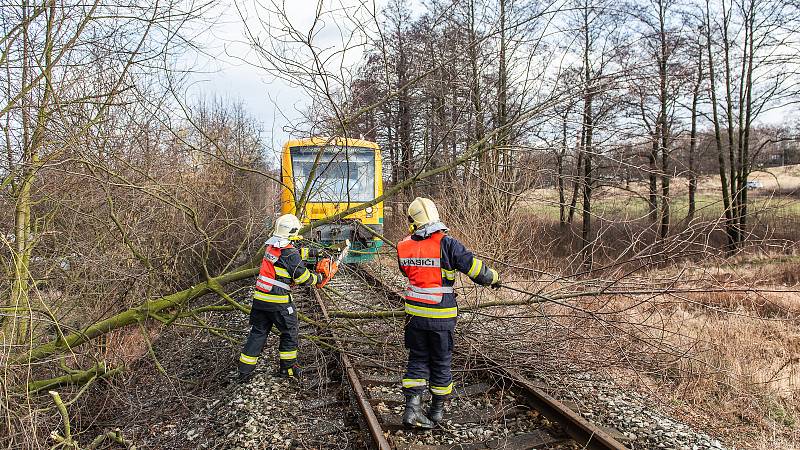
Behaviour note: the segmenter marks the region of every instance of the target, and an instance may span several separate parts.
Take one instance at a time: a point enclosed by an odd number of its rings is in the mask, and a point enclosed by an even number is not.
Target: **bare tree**
[[[793,3],[781,1],[759,2],[746,0],[739,2],[723,2],[717,6],[708,1],[705,6],[706,40],[712,108],[711,120],[714,126],[729,251],[736,251],[747,237],[748,199],[747,179],[752,169],[751,134],[754,123],[765,113],[795,102],[798,94],[796,79],[798,69],[796,57],[791,44],[797,31],[798,9]],[[725,95],[718,95],[721,89]]]

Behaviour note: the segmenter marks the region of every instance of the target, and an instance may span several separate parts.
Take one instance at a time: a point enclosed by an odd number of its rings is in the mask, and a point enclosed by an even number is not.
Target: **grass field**
[[[800,165],[795,165],[768,169],[751,174],[750,180],[760,182],[764,187],[749,190],[749,206],[751,215],[767,215],[775,217],[800,217],[800,197],[794,197],[786,194],[794,190],[800,190]],[[593,201],[593,215],[598,218],[613,221],[633,221],[645,218],[648,212],[647,193],[647,185],[643,182],[632,182],[628,189],[606,186],[596,189]],[[706,176],[698,180],[698,190],[696,196],[696,216],[712,220],[723,216],[723,206],[719,176]],[[557,189],[535,189],[520,203],[523,208],[529,209],[541,217],[557,221],[559,217],[559,205]],[[689,208],[688,193],[688,180],[684,178],[674,178],[671,184],[670,201],[671,213],[673,222],[682,220],[686,217]],[[581,213],[581,199],[579,194],[576,215]],[[565,193],[569,204],[571,191]]]

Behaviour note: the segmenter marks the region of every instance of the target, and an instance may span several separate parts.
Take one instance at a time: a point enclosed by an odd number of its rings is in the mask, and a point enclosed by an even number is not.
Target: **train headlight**
[[[367,218],[371,218],[373,214],[373,208],[372,206],[368,206],[365,210],[366,216]]]

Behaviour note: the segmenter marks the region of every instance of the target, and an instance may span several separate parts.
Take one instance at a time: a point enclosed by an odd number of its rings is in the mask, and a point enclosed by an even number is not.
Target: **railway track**
[[[558,449],[586,448],[603,449],[625,449],[624,445],[607,430],[597,427],[546,393],[542,386],[514,371],[497,363],[482,349],[473,347],[466,351],[456,351],[453,364],[455,388],[442,422],[433,430],[409,430],[403,428],[401,421],[404,400],[400,387],[406,356],[402,344],[402,321],[392,317],[383,320],[331,319],[329,309],[358,311],[396,309],[403,301],[394,289],[365,270],[343,267],[325,291],[311,290],[297,293],[295,300],[300,310],[329,325],[315,328],[327,356],[338,360],[337,369],[325,368],[327,379],[316,384],[339,383],[339,393],[348,392],[348,399],[329,404],[330,408],[339,408],[348,402],[358,422],[350,421],[351,433],[362,429],[364,436],[359,443],[367,447],[382,449],[423,450],[504,448],[519,449],[553,448]]]

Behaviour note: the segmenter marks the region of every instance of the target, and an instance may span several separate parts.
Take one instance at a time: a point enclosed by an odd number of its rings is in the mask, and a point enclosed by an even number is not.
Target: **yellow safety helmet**
[[[417,197],[409,206],[407,212],[410,224],[411,232],[430,223],[436,222],[440,221],[439,213],[433,201],[427,198],[421,197]]]
[[[277,218],[274,225],[273,236],[284,238],[290,240],[299,240],[303,237],[299,235],[299,231],[302,227],[302,224],[296,216],[292,214],[284,214]]]

